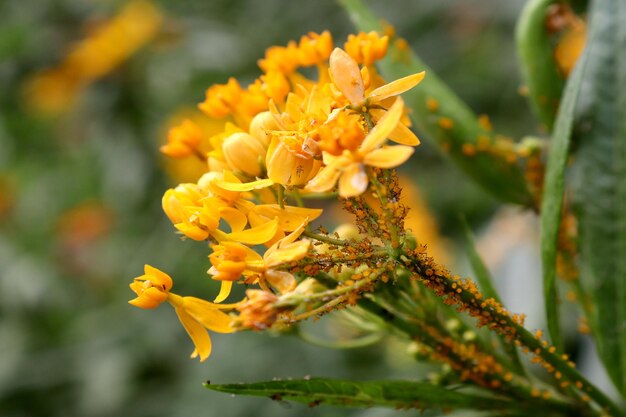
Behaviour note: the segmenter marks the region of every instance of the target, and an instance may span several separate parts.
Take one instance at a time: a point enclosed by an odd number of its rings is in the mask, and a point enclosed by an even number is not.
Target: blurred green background
[[[268,46],[285,44],[309,31],[331,30],[337,45],[354,29],[335,0],[292,2],[274,0],[160,1],[151,3],[164,17],[156,35],[145,45],[107,73],[85,84],[61,110],[43,112],[36,103],[50,96],[33,97],[32,81],[42,70],[59,67],[75,44],[123,9],[125,2],[66,0],[4,0],[0,2],[0,416],[271,416],[418,415],[413,411],[337,409],[326,407],[312,409],[255,398],[237,398],[206,391],[200,384],[207,379],[222,383],[313,375],[367,379],[423,376],[403,344],[393,338],[361,349],[337,350],[314,346],[288,335],[278,338],[266,333],[245,333],[214,337],[214,354],[203,364],[188,358],[193,346],[170,308],[142,311],[126,304],[133,295],[127,286],[147,262],[169,272],[175,279],[177,293],[211,297],[217,288],[204,275],[209,265],[205,246],[194,242],[181,242],[159,206],[163,191],[176,184],[158,151],[171,117],[203,100],[206,87],[235,75],[245,84],[260,74],[255,64]],[[518,92],[519,82],[512,31],[523,2],[449,0],[412,2],[395,0],[369,3],[422,57],[478,114],[489,114],[497,131],[518,138],[535,130],[536,123]],[[458,213],[463,212],[476,227],[487,221],[498,209],[494,201],[466,179],[425,142],[405,170],[420,187],[448,243],[449,259],[457,259]]]

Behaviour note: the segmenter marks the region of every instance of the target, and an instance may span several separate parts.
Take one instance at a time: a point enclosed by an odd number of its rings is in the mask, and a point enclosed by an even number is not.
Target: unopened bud
[[[262,171],[260,162],[264,159],[266,151],[265,147],[261,141],[252,135],[241,132],[233,134],[224,140],[222,148],[227,164],[234,170],[239,171],[251,176],[255,177],[260,175]]]
[[[249,131],[251,135],[258,139],[265,147],[269,146],[271,139],[270,131],[280,130],[278,123],[272,114],[268,110],[263,112],[259,113],[254,117],[250,123]]]

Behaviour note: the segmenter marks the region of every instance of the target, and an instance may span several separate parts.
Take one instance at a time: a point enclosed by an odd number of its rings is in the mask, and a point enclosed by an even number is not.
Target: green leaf
[[[550,35],[546,27],[546,18],[548,7],[560,1],[556,0],[531,0],[526,3],[518,21],[516,35],[518,53],[520,60],[523,78],[528,89],[528,98],[533,109],[548,131],[552,130],[564,85],[564,78],[560,73],[556,64]]]
[[[420,410],[431,409],[461,409],[494,410],[519,409],[521,405],[517,402],[496,398],[460,392],[426,382],[392,381],[376,381],[360,382],[344,380],[317,378],[306,380],[293,380],[260,382],[245,384],[235,384],[215,385],[207,383],[205,387],[211,390],[235,394],[266,397],[276,400],[288,400],[311,405],[329,405],[351,407],[370,407],[375,406],[399,408],[411,408]]]
[[[614,382],[622,393],[626,393],[626,262],[626,24],[626,3],[622,0],[596,0],[592,6],[588,44],[588,62],[581,94],[580,113],[576,131],[581,140],[574,161],[574,199],[579,231],[580,264],[582,283],[593,299],[591,323],[601,358]]]
[[[472,269],[475,274],[484,298],[492,298],[500,303],[501,301],[492,283],[493,279],[489,271],[483,262],[475,246],[475,240],[473,234],[469,225],[464,217],[461,217],[461,223],[465,236],[468,256]]]
[[[543,285],[548,329],[552,343],[562,352],[562,340],[560,332],[558,312],[559,301],[557,294],[556,270],[558,247],[558,239],[560,227],[565,185],[565,173],[570,147],[575,107],[582,84],[587,58],[586,52],[578,62],[567,83],[557,117],[546,169],[546,173],[541,210],[541,246],[543,269]]]
[[[482,127],[476,116],[459,97],[446,86],[403,42],[390,42],[387,57],[379,63],[382,74],[389,81],[424,70],[427,76],[418,86],[403,94],[406,104],[413,109],[412,118],[418,131],[422,132],[459,166],[466,174],[494,196],[504,201],[532,207],[533,200],[529,192],[522,172],[513,160],[498,152],[482,152],[477,145],[478,141],[490,143],[497,136]],[[362,31],[374,31],[382,32],[381,24],[361,0],[340,0],[356,27]],[[444,119],[451,119],[452,127],[444,128],[439,124]],[[437,102],[438,107],[435,111],[429,103]]]

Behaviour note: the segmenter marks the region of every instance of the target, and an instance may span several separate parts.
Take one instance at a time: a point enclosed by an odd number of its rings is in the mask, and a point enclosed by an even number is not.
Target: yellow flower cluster
[[[136,0],[129,3],[121,10],[119,14],[99,27],[93,34],[77,43],[58,67],[41,72],[30,79],[26,86],[26,98],[30,106],[37,110],[53,113],[57,113],[65,110],[70,106],[84,86],[109,73],[154,38],[160,28],[163,18],[159,9],[149,1],[141,0]]]
[[[149,309],[166,300],[173,305],[196,346],[196,352],[203,361],[208,355],[208,337],[198,338],[199,329],[216,330],[201,312],[206,310],[222,324],[223,308],[239,309],[242,316],[238,323],[256,323],[253,327],[260,328],[258,314],[271,315],[267,302],[296,290],[297,278],[283,266],[303,259],[315,249],[306,237],[308,224],[321,215],[322,210],[304,207],[302,202],[305,197],[338,195],[345,198],[358,196],[368,188],[374,168],[394,168],[405,162],[411,155],[419,140],[410,130],[403,102],[398,95],[416,86],[424,77],[423,71],[386,84],[378,74],[373,64],[386,55],[388,38],[374,33],[351,35],[343,48],[335,48],[330,33],[324,32],[320,34],[310,33],[284,47],[270,47],[258,64],[264,74],[245,88],[233,77],[225,84],[210,86],[199,109],[211,118],[230,118],[222,132],[210,138],[210,149],[200,148],[201,132],[189,119],[170,130],[167,144],[160,149],[164,154],[176,158],[195,155],[206,161],[207,172],[194,183],[183,183],[165,193],[162,201],[163,209],[179,233],[192,240],[209,241],[211,247],[209,276],[221,283],[221,291],[212,303],[188,302],[189,297],[173,296],[169,291],[172,283],[164,279],[161,272],[150,268],[130,286],[139,295],[131,304]],[[248,291],[249,299],[228,308],[219,304],[229,296],[234,282],[258,285],[261,289]],[[317,79],[306,78],[298,69],[317,66]],[[399,145],[386,145],[388,139]],[[259,254],[259,248],[266,248],[263,255]],[[218,331],[228,330],[220,324]],[[264,306],[255,306],[255,299]]]

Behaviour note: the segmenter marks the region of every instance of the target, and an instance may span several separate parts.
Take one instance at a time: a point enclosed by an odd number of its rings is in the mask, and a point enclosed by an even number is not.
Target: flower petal
[[[144,264],[144,273],[150,277],[153,283],[157,283],[162,286],[165,291],[169,291],[173,286],[173,282],[170,276],[166,273],[158,269],[147,264]]]
[[[305,191],[316,192],[323,192],[332,189],[335,185],[341,174],[341,170],[350,164],[352,162],[348,158],[343,156],[335,157],[325,152],[324,155],[324,160],[327,166],[321,169],[316,176],[309,181],[305,187]]]
[[[312,243],[307,239],[283,245],[270,252],[268,256],[267,252],[264,261],[265,259],[265,265],[269,268],[285,263],[302,259],[308,253]]]
[[[274,184],[273,180],[267,179],[263,179],[245,183],[240,183],[230,182],[223,180],[215,180],[214,184],[225,190],[242,192],[255,190],[265,188],[270,186]]]
[[[362,164],[356,163],[352,164],[343,172],[339,181],[339,196],[346,198],[353,197],[362,194],[367,189],[368,183],[368,178],[365,172]]]
[[[219,306],[213,303],[197,298],[188,296],[183,298],[184,301],[181,307],[188,315],[207,329],[220,333],[231,333],[235,331],[231,324],[232,320],[230,316],[218,309]]]
[[[127,302],[134,306],[146,309],[152,309],[157,307],[168,298],[167,293],[160,291],[156,287],[151,287],[138,292],[137,285],[133,286],[134,283],[129,285],[139,296]],[[142,287],[144,285],[138,284]]]
[[[396,167],[407,161],[414,151],[413,147],[401,145],[391,146],[373,150],[364,157],[363,163],[366,165],[382,168],[391,168]]]
[[[288,184],[297,160],[290,152],[287,147],[283,144],[279,138],[275,137],[271,141],[266,158],[267,175],[274,183],[283,184]]]
[[[297,282],[294,276],[290,273],[285,271],[281,271],[269,270],[265,275],[266,280],[270,285],[278,290],[282,294],[289,292],[296,288]]]
[[[229,295],[231,291],[233,283],[232,281],[222,281],[221,284],[220,292],[219,293],[214,300],[214,303],[219,303],[225,300]]]
[[[416,146],[420,144],[420,141],[413,131],[403,123],[401,121],[389,135],[389,139],[397,143],[404,145],[412,146]],[[376,109],[372,109],[371,112],[377,121],[385,114],[385,110]]]
[[[357,62],[344,51],[339,48],[335,48],[329,59],[329,72],[333,82],[345,97],[353,104],[357,104],[363,101],[365,97],[364,92],[365,90],[362,77]]]
[[[212,348],[211,340],[207,331],[200,323],[195,320],[182,308],[175,308],[175,311],[181,323],[192,340],[195,347],[195,349],[191,356],[194,357],[199,356],[201,362],[207,359],[210,355]]]
[[[219,210],[221,217],[227,222],[230,227],[232,232],[237,232],[242,231],[245,227],[247,223],[247,218],[245,214],[238,210],[234,208],[230,207],[221,207]]]
[[[421,82],[425,75],[425,70],[396,80],[377,88],[370,93],[367,98],[374,101],[379,102],[384,100],[387,98],[401,94],[411,89]]]
[[[401,99],[397,99],[395,102],[369,133],[363,141],[359,149],[361,153],[368,153],[386,140],[394,130],[398,124],[402,115],[404,108],[404,104]]]
[[[206,240],[209,234],[207,231],[196,226],[188,223],[178,223],[173,226],[177,229],[183,234],[189,238],[198,241]]]
[[[238,242],[250,245],[256,245],[265,243],[274,237],[278,228],[278,219],[277,218],[262,225],[245,230],[228,234],[227,235],[228,239]]]
[[[290,206],[285,206],[282,208],[276,204],[265,204],[256,206],[254,210],[257,214],[271,219],[277,217],[279,220],[279,227],[285,231],[293,231],[306,219],[312,221],[317,218],[322,214],[322,209],[314,209]]]

